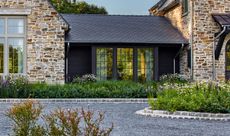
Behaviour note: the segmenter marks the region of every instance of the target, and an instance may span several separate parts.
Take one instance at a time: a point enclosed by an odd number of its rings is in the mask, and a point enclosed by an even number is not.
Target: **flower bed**
[[[151,106],[152,110],[164,110],[172,112],[179,111],[189,111],[198,112],[219,113],[230,113],[230,84],[226,83],[221,84],[219,83],[215,83],[209,82],[211,83],[196,83],[174,84],[167,84],[169,83],[164,84],[159,87],[161,91],[160,90],[157,94],[157,98],[158,99],[154,100],[150,98],[149,101],[149,105]]]

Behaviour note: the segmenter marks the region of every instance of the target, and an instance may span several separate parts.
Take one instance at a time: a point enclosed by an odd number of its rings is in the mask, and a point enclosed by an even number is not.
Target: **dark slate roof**
[[[218,24],[222,26],[226,25],[230,25],[230,14],[214,14],[212,15],[215,20]]]
[[[93,15],[65,14],[61,14],[70,25],[70,30],[68,34],[66,34],[66,42],[87,43],[149,43],[176,44],[187,43],[187,41],[178,30],[171,25],[170,21],[163,17],[151,16],[139,16],[103,15]]]

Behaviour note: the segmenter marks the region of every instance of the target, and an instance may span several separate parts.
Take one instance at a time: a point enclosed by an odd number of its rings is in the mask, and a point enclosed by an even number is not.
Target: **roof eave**
[[[167,0],[166,1],[165,0],[163,4],[160,5],[158,4],[162,1],[159,2],[151,8],[150,7],[149,12],[151,12],[155,10],[155,14],[161,15],[164,14],[171,9],[178,5],[179,5],[180,1],[181,0],[175,0],[166,7],[160,10],[159,10],[164,4]]]
[[[158,44],[173,45],[179,45],[183,44],[187,45],[189,44],[188,41],[174,42],[142,42],[128,41],[130,42],[126,41],[70,41],[66,40],[65,43],[87,43],[92,44],[96,43],[94,44],[107,43],[116,43],[123,44],[121,43],[126,44]]]

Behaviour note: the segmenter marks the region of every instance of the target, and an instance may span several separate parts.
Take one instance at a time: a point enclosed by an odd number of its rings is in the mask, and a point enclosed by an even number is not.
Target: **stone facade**
[[[171,21],[173,25],[177,27],[190,42],[190,46],[192,47],[193,51],[193,72],[193,80],[212,80],[214,75],[217,80],[225,80],[225,46],[227,42],[230,38],[230,35],[227,36],[223,47],[221,53],[219,60],[215,60],[215,70],[213,68],[214,63],[213,62],[213,49],[215,33],[221,32],[220,26],[216,23],[212,17],[212,13],[230,13],[230,0],[189,0],[189,12],[185,15],[182,14],[182,2],[164,13],[164,16],[168,17]],[[182,63],[181,68],[181,73],[188,75],[190,70],[182,64],[186,64],[186,51],[181,56]],[[216,71],[216,75],[215,76],[214,71]],[[156,11],[154,14],[157,15]]]
[[[60,83],[65,83],[65,44],[64,42],[65,32],[68,28],[68,26],[65,22],[49,2],[48,0],[0,0],[0,8],[5,11],[9,10],[19,10],[23,11],[24,10],[28,11],[29,8],[30,13],[26,17],[27,22],[26,27],[26,60],[26,74],[28,77],[29,81],[34,82]],[[1,16],[5,16],[2,13]]]

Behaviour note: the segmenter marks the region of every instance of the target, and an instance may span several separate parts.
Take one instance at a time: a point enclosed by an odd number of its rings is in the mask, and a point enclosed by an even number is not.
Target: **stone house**
[[[230,79],[230,36],[229,32],[230,20],[230,0],[161,0],[155,5],[148,10],[152,15],[163,16],[169,19],[174,26],[189,40],[189,45],[184,48],[180,55],[180,73],[186,75],[191,78],[195,80],[215,80],[222,81],[226,79]]]
[[[114,79],[117,80],[130,80],[141,81],[158,80],[161,75],[175,73],[180,73],[197,80],[203,80],[216,79],[221,80],[228,79],[229,59],[225,54],[229,54],[228,43],[228,28],[229,18],[228,14],[230,5],[228,0],[208,0],[204,2],[193,0],[194,1],[163,0],[150,9],[150,13],[158,16],[95,15],[59,14],[48,0],[0,0],[0,74],[6,76],[10,74],[27,76],[30,82],[64,83],[70,81],[76,76],[81,76],[85,74],[95,74],[99,79],[104,80]]]

